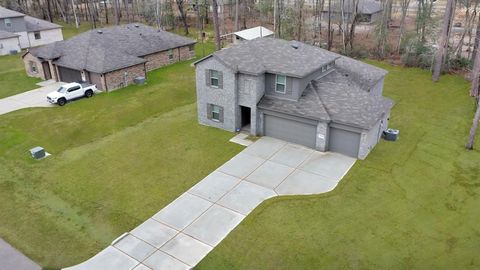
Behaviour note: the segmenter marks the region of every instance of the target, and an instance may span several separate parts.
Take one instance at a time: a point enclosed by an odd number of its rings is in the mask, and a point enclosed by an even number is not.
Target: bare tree
[[[442,29],[438,45],[438,48],[435,57],[435,61],[433,66],[433,70],[432,79],[435,82],[439,80],[440,75],[444,68],[444,65],[446,61],[447,57],[449,40],[454,15],[455,7],[455,0],[448,0],[447,3],[444,16]]]
[[[474,145],[475,138],[477,129],[478,129],[478,125],[480,121],[480,100],[477,96],[477,105],[476,112],[474,116],[472,126],[470,130],[468,142],[467,141],[466,147],[467,149],[472,150]]]
[[[72,4],[72,8],[74,16],[76,28],[78,29],[79,27],[79,22],[76,11],[76,6],[74,2],[74,0],[71,0]]]
[[[235,0],[235,31],[238,31],[239,29],[238,18],[239,20],[239,1],[241,0]]]
[[[420,39],[422,43],[426,42],[427,29],[427,25],[429,24],[432,19],[432,15],[433,5],[436,0],[418,0],[416,19],[416,30],[417,34],[420,34]]]
[[[384,12],[382,13],[382,17],[378,24],[376,28],[376,47],[378,55],[380,58],[384,58],[386,54],[387,45],[388,39],[388,24],[389,20],[388,16],[388,12],[387,12],[392,4],[392,0],[385,0],[383,4],[383,8]]]
[[[115,25],[119,25],[120,24],[119,11],[118,0],[113,0],[114,11]]]
[[[183,24],[185,35],[188,35],[189,33],[189,28],[186,15],[184,8],[184,0],[175,0],[179,11],[180,12],[180,16]]]
[[[220,30],[218,12],[218,5],[217,0],[212,0],[213,15],[213,19],[215,35],[215,40],[216,50],[220,50],[221,49]]]
[[[400,1],[401,11],[400,30],[399,38],[397,46],[397,53],[400,53],[402,40],[405,33],[405,23],[406,17],[410,3],[410,0],[402,0]]]
[[[331,26],[331,13],[332,5],[331,0],[328,0],[328,25],[327,32],[328,30],[327,43],[327,49],[330,51],[333,44],[333,31],[334,31]]]

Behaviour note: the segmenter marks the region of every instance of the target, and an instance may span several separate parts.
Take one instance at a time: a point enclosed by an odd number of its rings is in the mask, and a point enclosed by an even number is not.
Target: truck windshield
[[[66,92],[66,88],[64,88],[63,86],[61,87],[56,91],[60,93],[65,93]]]

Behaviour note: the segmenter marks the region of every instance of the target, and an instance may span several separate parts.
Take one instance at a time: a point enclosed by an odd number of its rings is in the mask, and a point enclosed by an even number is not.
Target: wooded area
[[[357,58],[368,57],[387,60],[395,64],[432,69],[432,81],[438,81],[442,73],[451,72],[459,73],[472,80],[471,96],[479,100],[480,58],[479,50],[480,32],[479,0],[299,0],[129,0],[0,0],[2,6],[50,21],[60,21],[73,25],[88,24],[93,28],[122,23],[141,22],[169,30],[178,29],[188,35],[193,27],[201,40],[214,39],[217,49],[221,48],[229,33],[249,27],[261,25],[273,30],[277,38],[294,39]],[[363,7],[372,2],[380,6],[380,12],[371,15],[363,13]],[[476,128],[473,127],[467,148],[472,149]],[[478,124],[479,111],[473,125]]]

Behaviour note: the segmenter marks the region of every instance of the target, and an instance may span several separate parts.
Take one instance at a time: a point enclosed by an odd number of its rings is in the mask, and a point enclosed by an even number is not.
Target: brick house
[[[321,151],[337,152],[364,160],[380,139],[383,131],[387,129],[393,101],[382,96],[384,80],[387,71],[365,63],[313,46],[296,41],[289,41],[272,38],[256,38],[216,52],[196,62],[196,81],[198,120],[200,124],[211,126],[234,132],[243,130],[253,135],[269,136],[309,147]]]
[[[131,84],[136,77],[146,77],[147,72],[175,62],[191,59],[195,56],[194,46],[196,41],[171,33],[141,24],[128,24],[119,26],[97,29],[80,34],[70,39],[31,49],[23,55],[23,59],[26,71],[29,76],[66,82],[85,81],[96,84],[99,89],[109,91]]]

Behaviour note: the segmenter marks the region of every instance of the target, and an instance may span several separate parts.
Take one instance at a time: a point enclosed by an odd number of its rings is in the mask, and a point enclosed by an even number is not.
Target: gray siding
[[[390,113],[389,111],[385,116],[376,123],[370,130],[362,132],[360,148],[359,151],[358,158],[363,159],[365,159],[370,152],[380,140],[383,132],[384,131],[388,128],[388,120]]]
[[[288,99],[297,100],[298,98],[298,93],[294,93],[293,84],[293,78],[287,76],[286,79],[286,90],[284,94],[275,92],[276,76],[275,74],[267,73],[265,73],[265,94],[271,96],[279,97]]]
[[[197,101],[198,119],[201,124],[212,126],[234,132],[237,124],[236,117],[238,109],[236,89],[236,76],[234,72],[224,65],[212,57],[201,62],[196,65],[196,81]],[[208,86],[207,83],[205,74],[207,69],[221,71],[223,76],[223,89],[220,89]],[[214,121],[208,118],[207,112],[209,103],[223,107],[224,119],[223,123]]]
[[[305,77],[300,79],[296,78],[295,81],[294,85],[294,89],[298,89],[297,94],[297,100],[298,100],[307,86],[311,81],[329,73],[331,71],[326,71],[325,74],[322,74],[322,72],[320,68],[318,70]]]
[[[11,20],[12,24],[12,26],[10,27],[6,27],[5,24],[5,20],[4,18],[0,19],[0,30],[11,32],[22,32],[26,31],[26,24],[24,18],[25,17],[15,17],[11,18],[8,18]]]
[[[371,94],[377,96],[382,96],[383,88],[384,84],[384,80],[383,78],[375,84],[370,91]]]
[[[242,74],[238,74],[237,77],[238,101],[238,105],[247,107],[251,108],[251,128],[250,133],[253,135],[258,135],[259,125],[259,117],[257,114],[257,105],[260,100],[263,96],[265,92],[264,86],[265,84],[265,75],[257,76]],[[237,110],[236,121],[236,129],[241,128],[241,116],[240,110]]]

